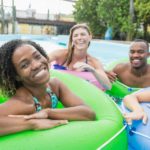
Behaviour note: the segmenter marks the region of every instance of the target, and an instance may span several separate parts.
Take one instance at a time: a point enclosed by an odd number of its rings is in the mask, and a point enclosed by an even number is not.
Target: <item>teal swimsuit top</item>
[[[54,94],[50,88],[47,88],[46,91],[48,93],[51,98],[52,108],[56,108],[58,103],[58,99],[56,95],[57,94]],[[36,112],[40,112],[38,111],[42,110],[42,106],[40,105],[39,100],[35,97],[33,97],[34,103],[35,101]]]

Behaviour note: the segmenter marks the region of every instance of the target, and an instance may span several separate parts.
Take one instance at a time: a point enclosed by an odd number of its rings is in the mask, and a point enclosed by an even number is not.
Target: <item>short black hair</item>
[[[146,40],[140,39],[134,39],[133,43],[134,42],[141,42],[145,43],[147,47],[147,51],[149,52],[149,44]]]
[[[15,94],[17,89],[22,86],[22,82],[16,80],[17,73],[12,61],[12,56],[15,50],[19,47],[25,44],[27,44],[33,46],[36,50],[40,52],[41,56],[42,54],[48,61],[48,57],[46,53],[42,47],[38,44],[32,41],[28,40],[15,39],[7,42],[0,47],[0,80],[0,86],[1,90],[4,95],[11,96]]]

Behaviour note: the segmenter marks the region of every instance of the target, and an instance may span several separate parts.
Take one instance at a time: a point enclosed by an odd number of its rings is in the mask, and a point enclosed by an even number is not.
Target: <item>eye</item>
[[[74,34],[73,37],[77,37],[78,35],[79,34]]]
[[[134,51],[132,50],[131,49],[130,54],[134,54]]]
[[[39,54],[35,55],[35,59],[39,60],[40,58],[41,60],[41,56],[42,55]]]
[[[143,50],[139,50],[138,53],[142,54],[146,51]]]
[[[81,33],[81,36],[86,36],[86,33]]]
[[[26,63],[22,63],[20,66],[21,69],[25,69],[29,66],[29,62],[24,62]]]

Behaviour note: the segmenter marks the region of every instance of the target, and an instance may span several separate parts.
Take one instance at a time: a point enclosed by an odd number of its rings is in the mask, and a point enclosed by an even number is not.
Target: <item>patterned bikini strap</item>
[[[39,102],[37,98],[35,97],[33,97],[33,98],[35,105],[36,111],[38,112],[42,110],[42,107]]]
[[[50,88],[47,88],[46,90],[48,94],[49,94],[51,98],[52,108],[56,108],[58,103],[58,99],[55,93],[54,94]]]

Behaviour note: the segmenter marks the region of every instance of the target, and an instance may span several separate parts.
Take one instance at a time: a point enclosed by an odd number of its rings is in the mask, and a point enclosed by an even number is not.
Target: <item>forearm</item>
[[[1,136],[14,133],[18,132],[32,129],[32,126],[30,121],[28,120],[26,120],[22,118],[17,118],[5,117],[1,117],[0,120],[0,136]]]
[[[139,111],[143,111],[143,108],[141,107],[139,102],[137,98],[133,95],[129,95],[125,97],[123,101],[126,107],[132,111],[134,111],[138,112]]]
[[[107,79],[107,75],[106,77],[104,76],[103,76],[94,69],[94,70],[91,71],[100,84],[107,90],[111,89],[111,84],[108,78]]]
[[[85,106],[74,106],[76,107],[71,107],[60,109],[46,109],[47,113],[48,113],[48,117],[51,119],[55,119],[60,120],[58,119],[63,120],[61,119],[66,120],[94,120],[95,118],[95,114],[89,107]]]

